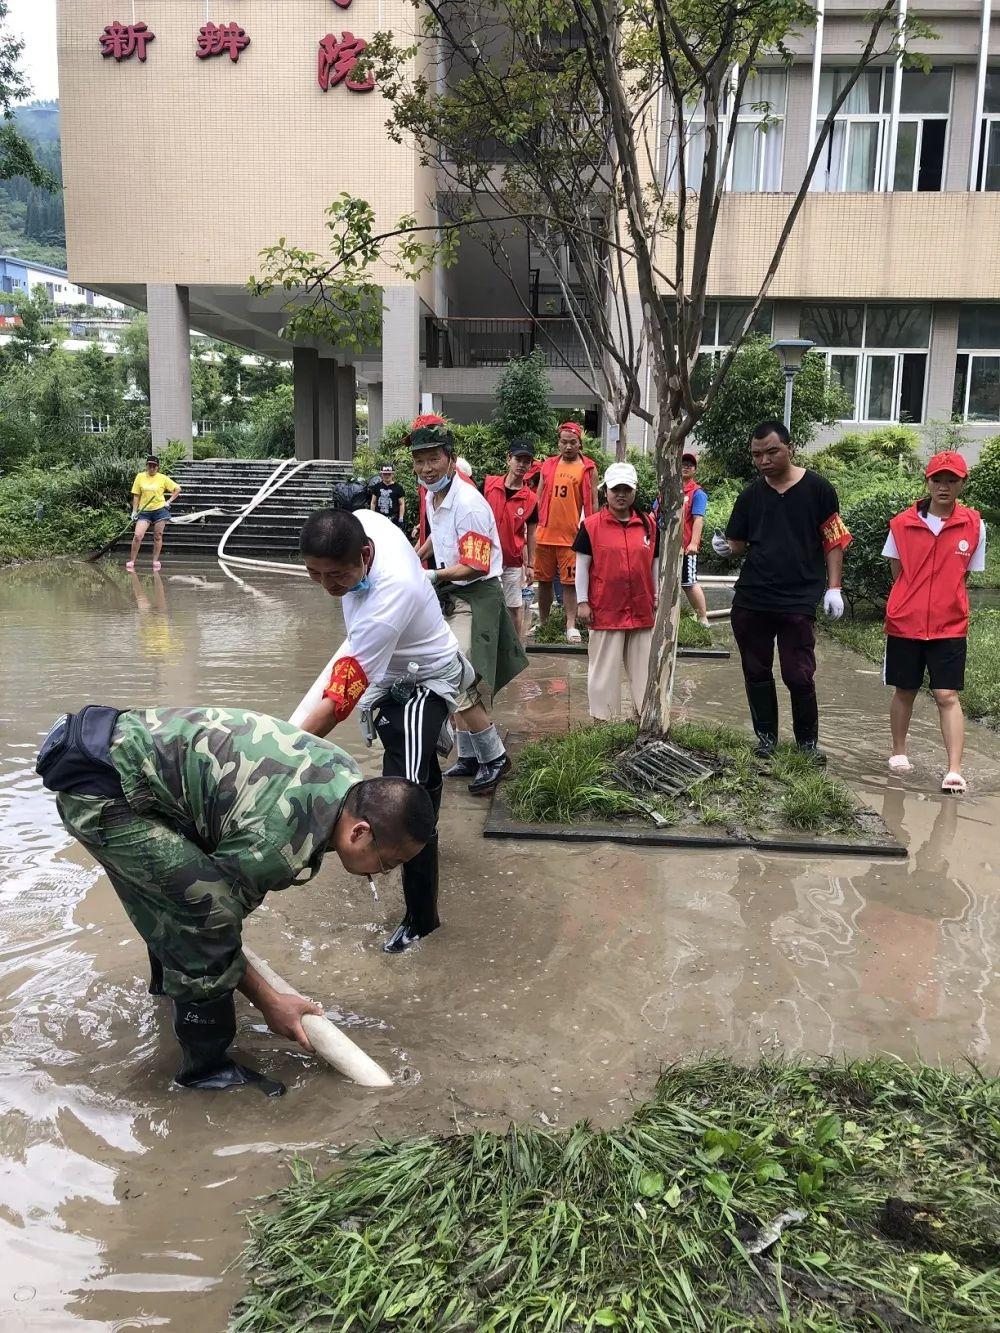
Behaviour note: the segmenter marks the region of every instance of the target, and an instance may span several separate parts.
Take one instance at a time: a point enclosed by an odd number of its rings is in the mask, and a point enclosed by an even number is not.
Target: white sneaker
[[[582,642],[582,637],[580,631],[575,627],[567,630],[566,637],[567,642],[571,644],[578,644]]]

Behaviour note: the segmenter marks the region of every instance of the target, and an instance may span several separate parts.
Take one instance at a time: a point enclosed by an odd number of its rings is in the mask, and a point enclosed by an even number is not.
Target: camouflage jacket
[[[267,892],[310,880],[318,872],[345,795],[362,777],[359,768],[343,750],[278,719],[245,710],[225,708],[159,708],[122,713],[115,732],[111,754],[130,808],[176,829],[200,847],[222,871],[248,912],[258,905]]]

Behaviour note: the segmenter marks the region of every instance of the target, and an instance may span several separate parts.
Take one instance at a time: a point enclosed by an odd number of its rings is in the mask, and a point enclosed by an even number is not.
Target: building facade
[[[188,345],[191,327],[257,352],[289,356],[281,335],[283,296],[256,298],[246,290],[263,248],[281,239],[321,254],[326,251],[325,208],[344,191],[370,200],[379,230],[406,213],[432,223],[437,182],[410,147],[387,139],[380,95],[350,76],[351,50],[378,29],[406,33],[416,12],[403,0],[232,0],[223,13],[203,0],[138,0],[119,24],[106,0],[59,0],[60,92],[70,274],[76,282],[149,311],[154,440],[186,437],[191,416]],[[865,73],[840,112],[775,281],[760,330],[776,337],[810,337],[848,397],[847,421],[860,427],[902,420],[924,425],[960,416],[975,437],[1000,433],[1000,20],[987,0],[932,0],[920,13],[936,30],[927,74],[888,63]],[[294,347],[297,452],[303,457],[347,456],[353,450],[355,387],[368,390],[370,434],[377,440],[381,424],[432,405],[463,421],[483,415],[507,357],[541,346],[549,362],[556,405],[598,413],[599,401],[582,370],[586,362],[561,304],[559,278],[523,243],[510,249],[516,290],[480,245],[464,245],[457,266],[408,285],[387,266],[376,273],[385,290],[382,346],[360,351],[307,342]],[[856,60],[870,7],[858,0],[819,0],[816,27],[793,44],[794,61],[763,71],[750,101],[744,100],[711,273],[712,307],[704,338],[706,351],[725,347],[758,286],[844,69]],[[670,146],[664,143],[662,170],[670,177]],[[543,322],[543,339],[524,309]]]

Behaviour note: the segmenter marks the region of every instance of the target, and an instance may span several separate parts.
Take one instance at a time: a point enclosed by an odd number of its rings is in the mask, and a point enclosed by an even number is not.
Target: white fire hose
[[[307,1014],[302,1017],[302,1027],[317,1054],[335,1069],[359,1085],[367,1087],[387,1087],[393,1085],[390,1076],[356,1044],[329,1020],[319,1015]],[[248,962],[269,986],[280,993],[305,998],[271,968],[265,961],[244,945],[243,952]]]

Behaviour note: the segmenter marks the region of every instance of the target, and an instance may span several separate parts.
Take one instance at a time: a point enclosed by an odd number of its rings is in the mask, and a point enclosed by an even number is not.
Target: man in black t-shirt
[[[760,476],[740,493],[723,536],[715,535],[712,548],[721,556],[747,554],[735,587],[731,623],[740,654],[753,726],[758,738],[757,754],[765,757],[773,752],[778,740],[778,703],[773,671],[774,646],[777,641],[781,675],[790,695],[794,736],[799,748],[826,762],[818,746],[818,709],[815,690],[815,614],[821,598],[827,615],[835,619],[844,614],[841,585],[844,551],[851,538],[840,517],[837,492],[825,478],[794,463],[788,430],[780,421],[768,420],[757,426],[750,440],[751,457]]]
[[[396,482],[394,466],[386,464],[381,467],[379,479],[371,486],[371,496],[370,509],[388,518],[397,526],[404,530],[405,498],[404,488]]]

